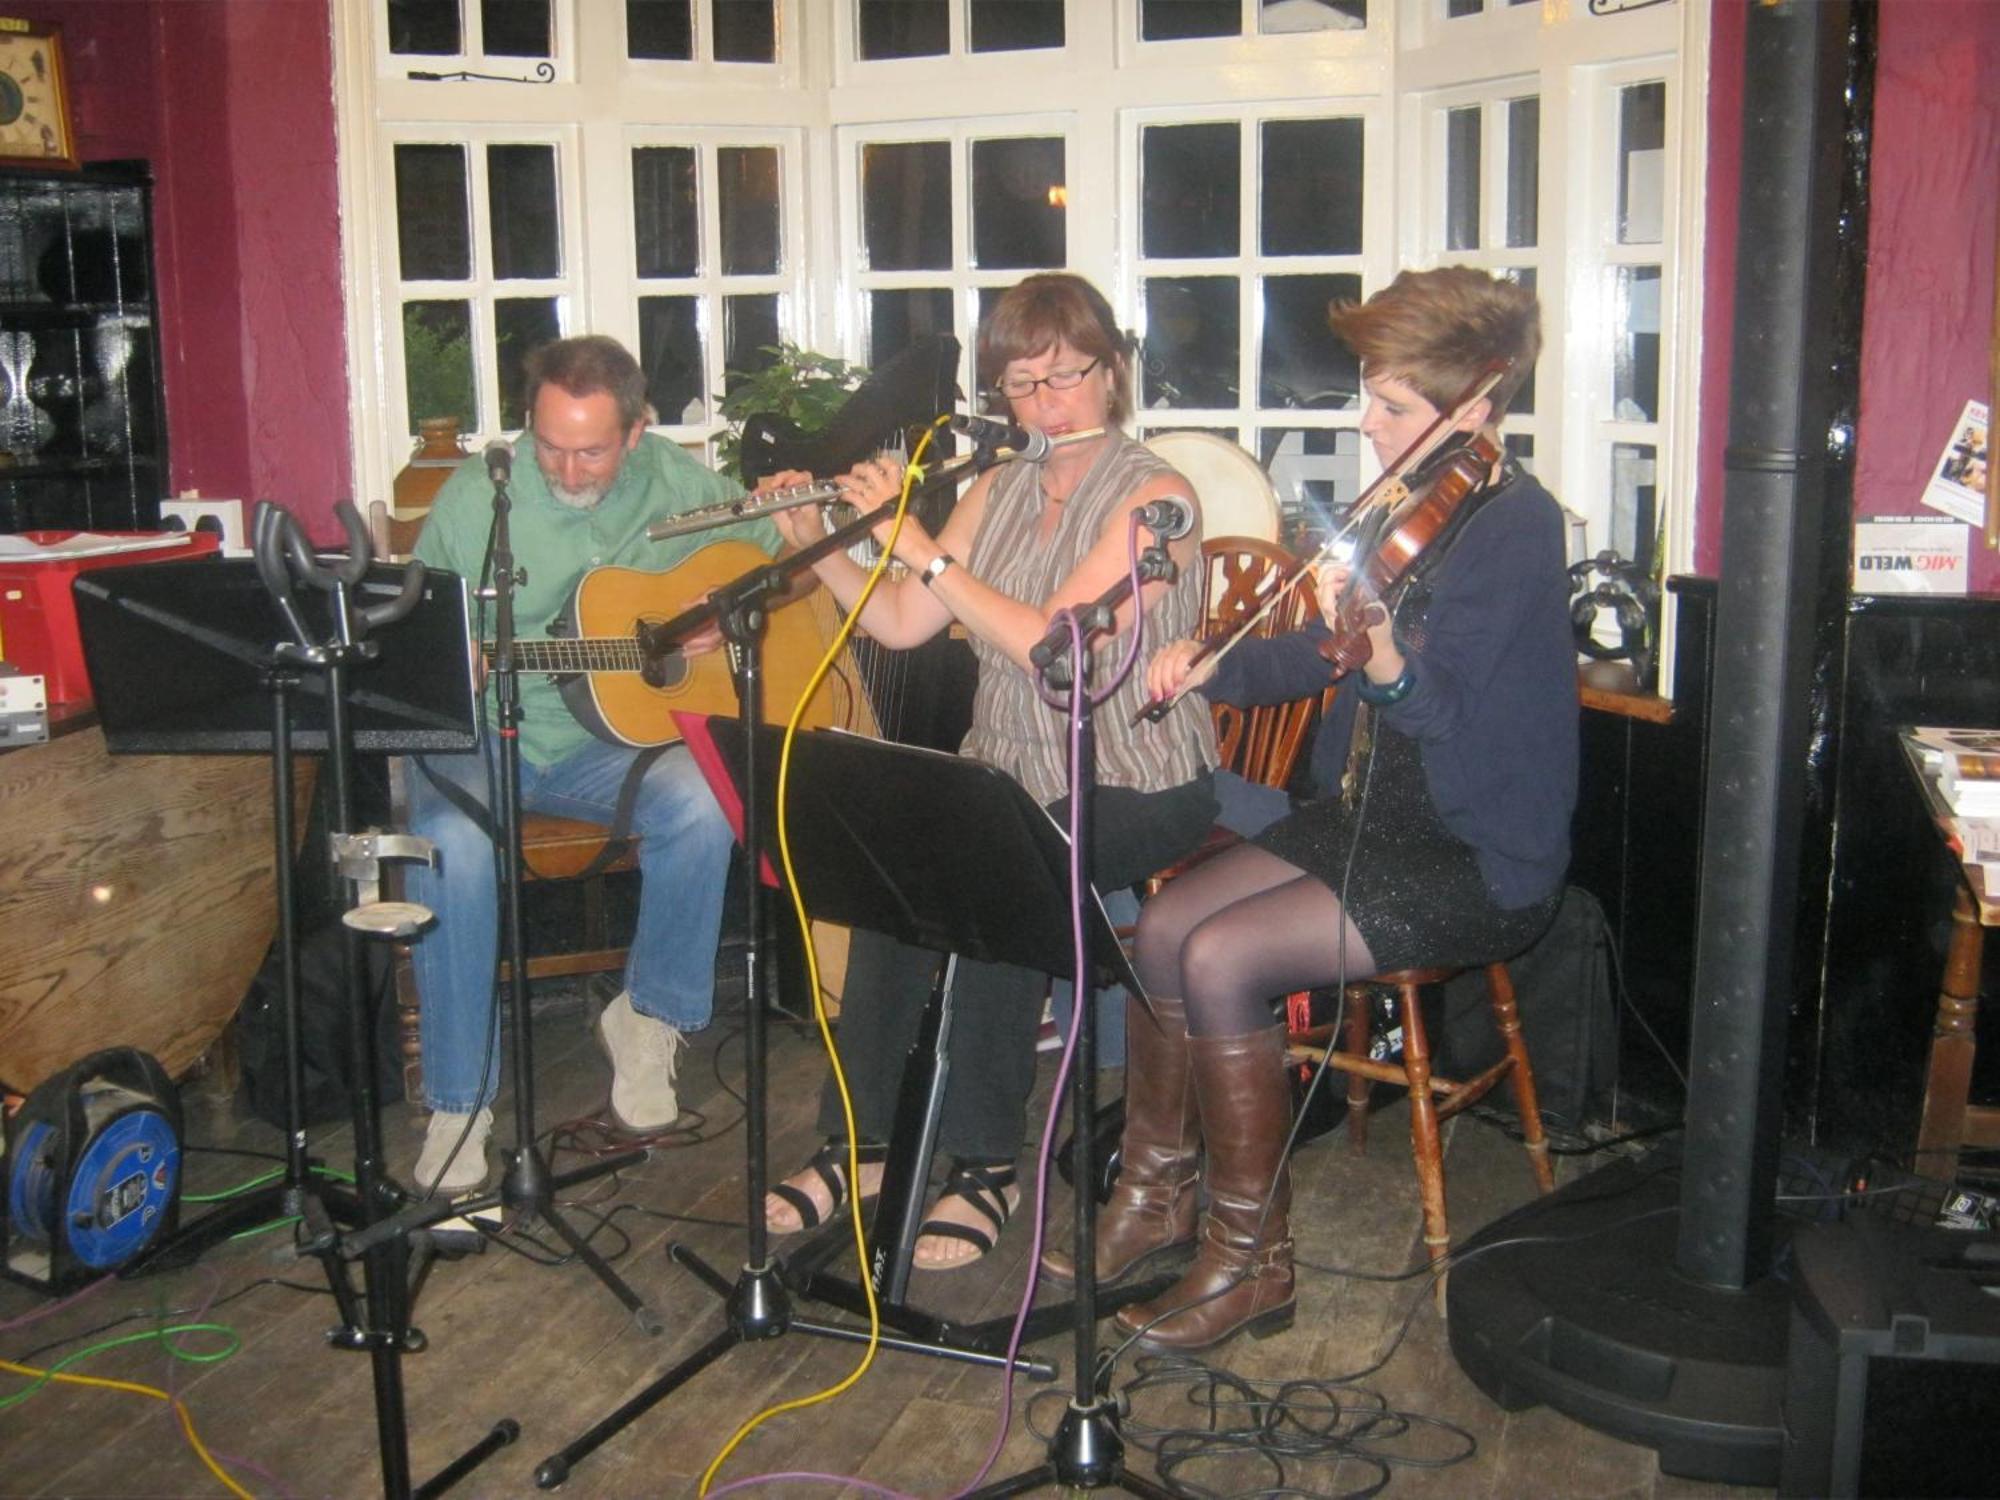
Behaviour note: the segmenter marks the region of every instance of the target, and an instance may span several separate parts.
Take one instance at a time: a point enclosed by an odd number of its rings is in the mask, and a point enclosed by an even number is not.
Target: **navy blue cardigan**
[[[1552,495],[1525,473],[1485,499],[1435,566],[1422,652],[1403,646],[1415,681],[1407,697],[1379,711],[1385,723],[1419,742],[1428,791],[1447,829],[1473,847],[1495,905],[1508,910],[1536,903],[1559,889],[1567,869],[1577,780],[1579,724],[1576,651],[1571,633],[1562,512]],[[1225,656],[1204,691],[1211,698],[1243,706],[1282,702],[1324,689],[1330,669],[1316,648],[1329,632],[1317,619],[1299,632],[1272,640],[1247,639]],[[1310,768],[1317,795],[1337,792],[1351,739],[1357,695],[1342,691],[1316,736]]]

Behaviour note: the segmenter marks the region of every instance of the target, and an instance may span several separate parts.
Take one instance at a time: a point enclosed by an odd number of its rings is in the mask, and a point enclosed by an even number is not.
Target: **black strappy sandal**
[[[812,1229],[841,1213],[849,1197],[845,1175],[848,1154],[845,1142],[828,1142],[813,1155],[801,1170],[811,1170],[826,1187],[831,1201],[829,1210],[823,1215],[807,1192],[786,1182],[771,1185],[768,1191],[792,1208],[802,1222],[795,1229],[771,1225],[767,1211],[766,1225],[767,1233],[784,1235]],[[879,1165],[886,1161],[887,1149],[885,1145],[861,1144],[856,1148],[860,1166]],[[876,1196],[872,1192],[863,1195],[863,1201]]]
[[[1017,1174],[1013,1165],[971,1162],[955,1160],[934,1206],[954,1196],[972,1205],[991,1225],[990,1231],[979,1226],[959,1224],[932,1218],[921,1224],[917,1235],[959,1240],[973,1245],[979,1253],[964,1259],[941,1264],[927,1264],[913,1256],[912,1265],[917,1269],[948,1272],[972,1265],[992,1250],[1020,1200]]]

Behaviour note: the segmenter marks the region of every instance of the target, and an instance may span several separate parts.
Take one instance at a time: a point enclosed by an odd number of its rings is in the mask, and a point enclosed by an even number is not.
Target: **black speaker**
[[[1964,1497],[1996,1493],[1993,1426],[2000,1413],[2000,1234],[1904,1225],[1864,1212],[1838,1224],[1815,1226],[1798,1234],[1783,1413],[1781,1496]]]

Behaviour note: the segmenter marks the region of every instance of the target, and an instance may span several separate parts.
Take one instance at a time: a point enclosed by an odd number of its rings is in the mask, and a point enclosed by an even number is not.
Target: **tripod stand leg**
[[[649,1336],[658,1335],[666,1327],[663,1318],[640,1298],[618,1274],[561,1215],[551,1207],[540,1210],[539,1217],[562,1238],[576,1256],[632,1314],[635,1326]]]
[[[728,1327],[558,1452],[543,1461],[535,1471],[535,1482],[541,1489],[552,1489],[565,1482],[575,1464],[743,1340],[737,1328]]]

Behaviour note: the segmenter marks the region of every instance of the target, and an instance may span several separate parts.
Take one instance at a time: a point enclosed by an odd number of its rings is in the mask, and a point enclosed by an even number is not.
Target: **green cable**
[[[189,1203],[208,1203],[239,1196],[282,1176],[284,1168],[274,1168],[266,1173],[234,1186],[212,1193],[201,1194],[183,1193],[180,1200]],[[352,1174],[315,1164],[311,1169],[315,1174],[351,1185],[354,1181]]]
[[[103,1341],[71,1354],[50,1367],[27,1388],[0,1399],[1,1412],[36,1394],[52,1382],[54,1377],[80,1361],[110,1349],[154,1339],[166,1341],[167,1351],[175,1358],[198,1364],[214,1363],[230,1357],[241,1347],[241,1338],[227,1325],[215,1323],[195,1323],[172,1326]],[[179,1348],[170,1341],[174,1336],[196,1332],[221,1334],[227,1341],[227,1347],[212,1353],[196,1353]]]

